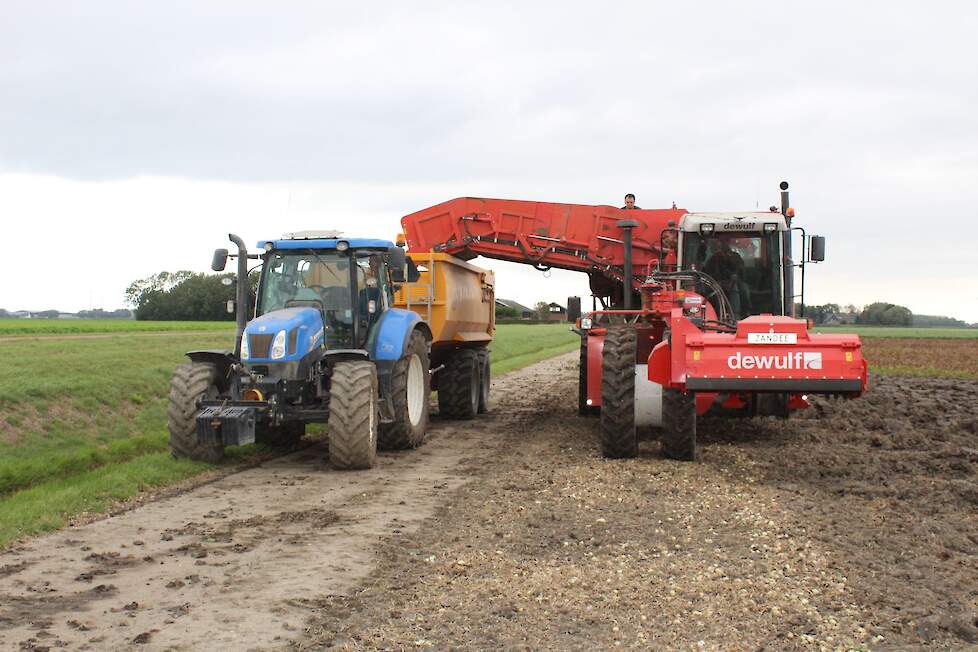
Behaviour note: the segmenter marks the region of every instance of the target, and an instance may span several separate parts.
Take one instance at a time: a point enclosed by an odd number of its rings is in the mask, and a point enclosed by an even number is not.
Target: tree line
[[[234,273],[210,274],[187,271],[169,272],[164,271],[132,282],[125,292],[126,301],[133,306],[136,320],[209,321],[234,321],[234,313],[227,313],[227,303],[235,299]],[[908,307],[886,302],[875,302],[863,307],[831,303],[805,306],[804,316],[819,325],[844,324],[895,326],[919,326],[968,327],[967,323],[950,317],[913,314]],[[110,317],[123,318],[128,317],[128,310],[109,312],[98,310],[91,315],[83,314],[90,311],[82,311],[79,316],[102,318]],[[259,272],[253,271],[249,276],[250,310],[254,306]],[[497,305],[496,316],[502,318],[520,318],[515,309]],[[549,313],[549,304],[540,301],[534,308],[537,319],[546,320]],[[49,311],[56,317],[58,311]]]
[[[127,302],[133,306],[136,320],[171,321],[233,321],[236,316],[227,310],[228,302],[235,299],[235,273],[215,274],[197,273],[185,270],[176,272],[161,272],[131,283],[125,293]],[[258,275],[255,271],[249,277],[250,308],[254,306]]]

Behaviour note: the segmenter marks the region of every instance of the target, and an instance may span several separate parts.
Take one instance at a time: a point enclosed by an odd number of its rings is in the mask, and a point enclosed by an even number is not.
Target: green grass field
[[[818,333],[854,333],[862,337],[883,338],[930,339],[978,339],[978,328],[926,328],[847,325],[849,326],[816,326],[813,330]]]
[[[9,336],[30,335],[34,336],[109,333],[142,332],[194,331],[217,331],[234,329],[234,322],[185,322],[157,321],[69,319],[0,319],[0,337]]]
[[[214,467],[206,464],[175,460],[168,455],[165,411],[170,374],[188,349],[228,348],[233,340],[233,324],[189,323],[195,331],[200,326],[221,329],[213,333],[180,333],[187,324],[162,323],[162,333],[121,332],[93,338],[33,337],[46,331],[39,331],[0,341],[0,354],[6,363],[0,367],[0,547],[20,537],[61,527],[74,513],[103,511],[113,503],[143,490],[166,485]],[[494,376],[576,348],[579,341],[565,323],[533,326],[500,325],[492,349]],[[250,445],[234,452],[227,463],[235,463],[262,450]],[[142,322],[97,322],[98,326],[134,325]]]

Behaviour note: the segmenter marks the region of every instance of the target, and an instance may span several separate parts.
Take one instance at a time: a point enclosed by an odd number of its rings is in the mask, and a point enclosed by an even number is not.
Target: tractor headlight
[[[339,252],[346,252],[349,248],[349,241],[341,240],[336,243],[336,250]]]
[[[764,223],[763,227],[764,233],[768,233],[777,231],[778,225],[777,223]]]
[[[244,360],[250,358],[250,353],[248,341],[248,337],[247,333],[243,333],[241,337],[240,351],[241,359]]]
[[[712,234],[715,229],[715,225],[712,223],[701,223],[699,226],[700,234]]]
[[[270,357],[273,359],[280,359],[284,357],[286,352],[286,330],[280,330],[275,336],[272,343]]]
[[[583,317],[580,321],[580,328],[583,330],[589,330],[592,326],[592,319],[588,317]]]

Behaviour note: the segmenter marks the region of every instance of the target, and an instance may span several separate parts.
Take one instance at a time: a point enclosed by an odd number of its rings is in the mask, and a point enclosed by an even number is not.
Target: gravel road
[[[651,437],[635,460],[605,461],[596,455],[596,420],[576,416],[576,361],[573,353],[494,380],[492,414],[471,423],[434,421],[431,440],[419,451],[381,456],[379,468],[364,474],[331,471],[317,446],[114,517],[34,540],[0,556],[0,647],[95,649],[415,649],[603,649],[612,647],[684,649],[961,648],[978,645],[978,423],[974,415],[978,382],[876,378],[872,392],[857,402],[823,402],[789,420],[701,421],[702,461],[693,465],[664,460]]]

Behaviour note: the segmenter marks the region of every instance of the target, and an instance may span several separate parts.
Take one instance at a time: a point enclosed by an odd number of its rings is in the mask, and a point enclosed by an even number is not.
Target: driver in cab
[[[295,294],[295,300],[321,301],[325,312],[332,313],[335,317],[347,322],[352,320],[349,280],[349,261],[340,258],[335,264],[331,265],[316,261],[311,263],[301,276],[304,286]]]

